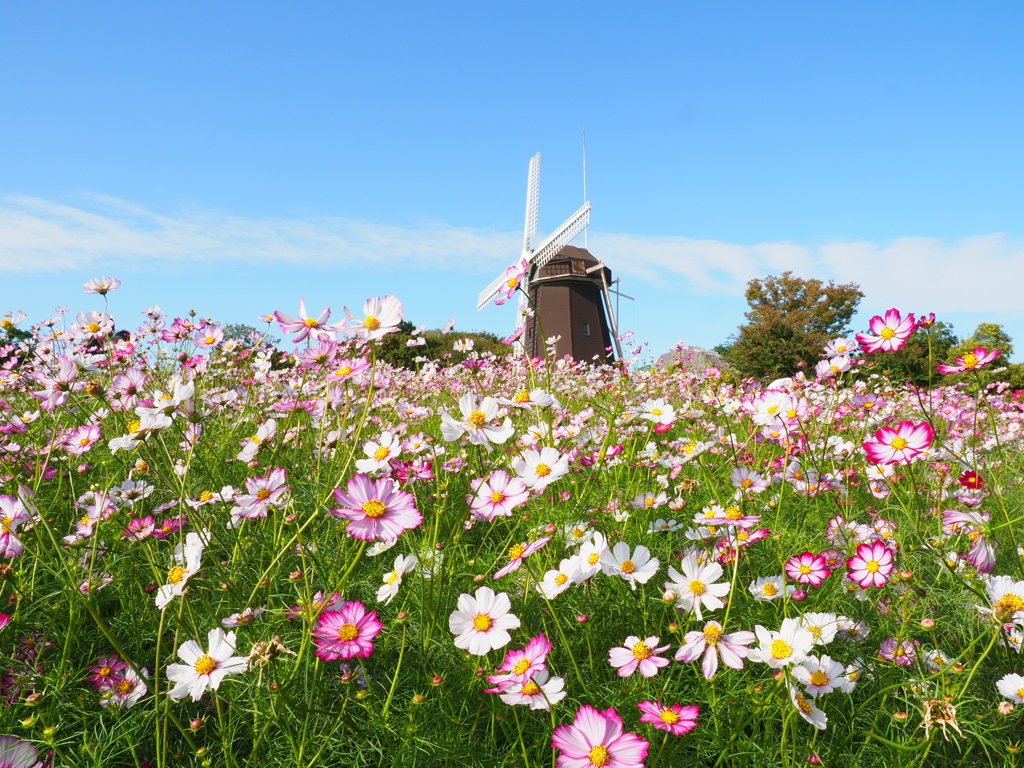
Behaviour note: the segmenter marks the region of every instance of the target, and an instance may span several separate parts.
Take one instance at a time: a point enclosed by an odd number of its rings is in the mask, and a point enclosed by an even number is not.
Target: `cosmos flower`
[[[963,357],[956,359],[953,365],[941,364],[937,365],[938,372],[945,374],[955,374],[978,369],[988,364],[1001,354],[1001,350],[996,350],[990,351],[984,348],[979,347],[963,355]]]
[[[457,421],[445,411],[441,411],[441,430],[443,439],[447,442],[457,440],[467,433],[472,444],[488,446],[492,443],[503,444],[515,433],[510,420],[507,416],[501,426],[494,426],[493,422],[498,418],[499,404],[494,398],[486,397],[479,401],[471,392],[465,392],[459,400],[459,405],[463,420]]]
[[[797,618],[785,618],[779,631],[771,631],[760,625],[755,625],[755,634],[759,643],[758,647],[749,649],[746,656],[755,662],[763,662],[771,668],[776,669],[800,663],[807,658],[814,642],[811,633],[804,629]]]
[[[1024,676],[1014,673],[1003,675],[996,683],[996,687],[999,693],[1011,701],[1019,704],[1024,703]]]
[[[130,709],[142,699],[148,691],[146,681],[148,677],[148,670],[144,667],[139,670],[139,674],[129,667],[125,669],[115,682],[100,699],[100,705],[104,708],[112,707],[125,710]]]
[[[558,768],[642,768],[649,746],[648,742],[631,733],[623,731],[622,721],[613,708],[603,711],[598,710],[588,705],[584,705],[578,710],[572,725],[562,725],[555,728],[552,734],[552,747],[561,751],[556,764]]]
[[[753,632],[743,631],[724,634],[722,625],[716,621],[708,621],[703,630],[689,631],[684,637],[684,644],[676,651],[675,660],[688,663],[698,660],[703,653],[702,673],[706,680],[712,680],[717,672],[719,657],[726,666],[737,670],[743,668],[743,660],[747,655],[747,647],[755,641],[756,637]]]
[[[495,305],[500,306],[507,302],[514,294],[518,287],[528,268],[528,260],[524,257],[517,262],[507,268],[505,272],[505,281],[500,293],[494,300]]]
[[[886,312],[884,318],[880,316],[873,316],[869,322],[870,334],[856,333],[856,339],[863,347],[863,351],[868,354],[880,351],[889,352],[896,351],[902,348],[908,338],[913,334],[918,326],[913,313],[909,313],[905,319],[901,317],[900,312],[894,308]]]
[[[204,651],[196,640],[188,640],[178,648],[178,657],[186,664],[170,664],[167,669],[166,676],[175,685],[168,694],[172,699],[181,699],[190,695],[193,701],[198,701],[207,689],[217,690],[225,676],[245,673],[249,662],[246,657],[234,656],[236,640],[234,631],[226,633],[221,628],[215,628],[208,633],[208,651]]]
[[[699,708],[693,705],[684,706],[676,704],[670,705],[663,705],[657,701],[643,701],[636,704],[642,713],[640,720],[651,724],[656,728],[676,736],[688,733],[696,727]]]
[[[338,517],[346,518],[350,521],[345,532],[359,540],[370,541],[375,539],[394,540],[404,531],[422,524],[422,515],[415,507],[415,497],[411,494],[396,488],[392,480],[384,478],[374,481],[362,474],[356,474],[347,484],[346,493],[339,489],[333,490],[333,498],[342,507],[330,509],[330,513]]]
[[[893,551],[881,541],[877,541],[859,545],[854,555],[847,562],[848,576],[850,580],[856,583],[863,589],[871,587],[881,587],[888,581],[888,577],[893,569]]]
[[[394,295],[389,295],[382,298],[373,298],[365,300],[363,308],[364,320],[357,320],[347,307],[342,308],[347,319],[346,329],[352,331],[364,343],[381,339],[387,334],[398,330],[398,326],[403,316],[403,308],[401,303]]]
[[[823,655],[819,658],[810,656],[802,662],[791,669],[792,676],[804,686],[810,696],[816,698],[841,687],[841,683],[846,681],[844,665],[833,660],[827,655]]]
[[[532,542],[526,543],[518,543],[512,546],[509,551],[509,562],[493,575],[493,579],[498,579],[508,574],[518,570],[524,559],[537,551],[547,544],[551,537],[541,537]]]
[[[511,477],[503,470],[498,470],[493,473],[477,487],[475,495],[469,503],[473,514],[485,520],[490,521],[499,516],[510,516],[515,508],[525,503],[529,496],[529,491],[520,479]]]
[[[45,762],[38,760],[38,750],[32,745],[13,736],[0,736],[0,767],[5,768],[43,768]]]
[[[627,677],[633,674],[638,669],[643,677],[649,678],[657,674],[658,669],[668,665],[669,660],[658,655],[668,649],[669,645],[658,647],[659,638],[655,636],[649,637],[643,640],[636,636],[627,636],[624,646],[610,649],[608,659],[611,666],[617,669],[620,677]]]
[[[529,680],[532,676],[546,667],[546,659],[553,646],[543,633],[532,638],[523,649],[514,649],[506,652],[502,664],[498,668],[496,674],[488,676],[487,680],[501,690],[509,684],[514,683],[523,683]]]
[[[642,545],[638,545],[631,555],[628,543],[619,542],[610,550],[606,549],[599,557],[601,570],[607,575],[618,575],[628,582],[635,591],[637,583],[644,584],[656,573],[660,565],[659,559],[651,557],[650,550]]]
[[[564,688],[564,679],[560,677],[549,677],[549,672],[544,668],[534,673],[531,678],[523,682],[512,682],[499,692],[499,696],[506,705],[527,705],[533,710],[549,709],[551,705],[563,699],[566,695]]]
[[[803,719],[819,730],[825,730],[827,725],[827,717],[825,713],[815,705],[813,701],[808,698],[794,686],[790,684],[788,686],[791,702]]]
[[[383,628],[374,611],[368,612],[363,604],[357,601],[348,601],[337,610],[326,610],[321,612],[312,631],[313,640],[317,647],[316,656],[323,661],[354,658],[368,658],[373,649],[372,641]]]
[[[883,427],[876,431],[874,441],[865,441],[863,445],[868,461],[874,464],[906,464],[911,462],[921,453],[929,447],[934,436],[934,432],[930,425],[924,421],[916,424],[906,420],[900,422],[895,428]]]
[[[668,571],[671,581],[664,583],[665,590],[673,590],[676,594],[675,606],[680,610],[693,611],[698,621],[703,620],[702,609],[713,611],[724,606],[723,598],[729,593],[731,586],[728,582],[716,583],[723,575],[724,571],[719,563],[709,562],[698,564],[696,556],[692,551],[680,562],[681,573],[670,566]]]
[[[449,621],[450,630],[455,636],[455,647],[463,649],[476,656],[482,656],[491,651],[505,646],[512,640],[508,630],[518,628],[521,624],[519,618],[510,612],[511,604],[507,594],[503,593],[496,593],[488,587],[479,587],[473,596],[464,593],[459,597],[457,609],[450,614]]]
[[[512,467],[526,487],[535,491],[543,490],[551,483],[565,475],[568,470],[568,457],[559,453],[557,449],[550,447],[545,447],[540,450],[531,449],[525,450],[522,457],[512,461]]]
[[[174,550],[174,558],[176,563],[167,573],[167,583],[159,588],[156,599],[156,607],[162,611],[174,597],[179,596],[184,592],[189,578],[197,572],[200,566],[202,554],[206,543],[203,536],[195,532],[189,532],[186,536],[184,543],[176,546]]]
[[[787,578],[798,583],[816,587],[823,583],[830,573],[823,556],[807,552],[791,557],[784,565],[784,568]]]
[[[376,597],[377,601],[389,604],[398,592],[403,576],[414,569],[419,561],[415,555],[403,556],[399,554],[394,561],[394,568],[383,576],[383,584],[378,589]]]

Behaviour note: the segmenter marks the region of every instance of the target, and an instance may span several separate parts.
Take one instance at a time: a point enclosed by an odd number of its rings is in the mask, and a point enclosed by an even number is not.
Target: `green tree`
[[[811,369],[823,356],[823,346],[833,338],[849,334],[848,326],[863,295],[855,283],[837,285],[831,281],[826,284],[819,280],[794,277],[790,270],[781,275],[750,280],[745,295],[751,310],[744,314],[748,322],[740,327],[724,355],[742,375],[767,379],[791,375],[802,365]]]

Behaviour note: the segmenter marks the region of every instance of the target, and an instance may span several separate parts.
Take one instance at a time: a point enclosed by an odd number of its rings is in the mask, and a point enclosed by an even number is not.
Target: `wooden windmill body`
[[[550,235],[536,245],[539,192],[539,153],[531,159],[528,178],[524,240],[521,256],[528,266],[520,284],[521,292],[517,315],[517,329],[525,327],[519,341],[519,350],[532,357],[543,357],[546,353],[546,338],[561,337],[555,344],[556,356],[568,355],[577,360],[607,362],[614,360],[613,348],[622,356],[618,345],[615,319],[610,300],[611,271],[587,250],[569,245],[589,224],[590,205],[588,201]],[[503,272],[479,294],[478,309],[482,308],[506,288],[507,275]]]

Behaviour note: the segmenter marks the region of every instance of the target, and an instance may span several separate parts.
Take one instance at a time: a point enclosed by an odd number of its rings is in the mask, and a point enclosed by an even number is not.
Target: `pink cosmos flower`
[[[38,760],[38,749],[28,742],[19,739],[13,736],[0,736],[0,765],[4,768],[40,768],[44,765],[43,761]]]
[[[754,632],[744,631],[723,634],[723,626],[718,621],[708,621],[703,630],[688,632],[684,638],[684,645],[679,648],[675,655],[677,661],[689,663],[697,660],[703,653],[702,674],[708,680],[712,680],[717,672],[719,656],[724,664],[733,669],[743,669],[743,660],[747,655],[747,646],[756,641]]]
[[[69,455],[76,456],[80,456],[89,451],[94,444],[101,439],[101,431],[99,426],[95,425],[88,425],[75,428],[65,435],[62,447]]]
[[[350,521],[345,531],[355,538],[365,541],[377,539],[393,541],[406,530],[416,527],[422,523],[422,515],[415,507],[415,497],[411,494],[396,488],[392,480],[386,478],[375,481],[360,473],[347,482],[347,493],[338,488],[333,491],[333,497],[342,507],[329,510],[334,516],[346,518]]]
[[[830,572],[823,556],[805,552],[789,559],[784,566],[786,575],[789,580],[815,587],[819,586],[828,576]]]
[[[498,579],[517,570],[525,558],[542,548],[552,537],[542,537],[532,542],[516,544],[511,547],[509,553],[509,562],[497,572],[494,574],[493,579]]]
[[[89,673],[84,682],[88,683],[97,691],[109,690],[115,686],[120,678],[122,672],[127,668],[127,664],[116,654],[110,657],[99,657],[97,664],[88,668]]]
[[[1001,350],[988,351],[987,349],[978,347],[966,354],[961,358],[957,358],[954,365],[947,365],[941,364],[937,365],[937,369],[940,373],[947,374],[961,373],[969,370],[973,370],[985,366],[1001,354]]]
[[[864,590],[870,587],[882,587],[888,580],[888,576],[893,569],[893,551],[881,541],[877,541],[859,545],[853,557],[847,560],[848,578]]]
[[[23,552],[23,546],[16,534],[19,527],[30,520],[30,514],[21,500],[8,495],[0,495],[0,557],[7,559],[15,557]]]
[[[501,306],[513,296],[528,268],[528,263],[526,258],[521,258],[520,261],[508,267],[505,272],[504,293],[500,294],[494,301],[496,305]]]
[[[934,436],[933,428],[925,421],[915,424],[910,421],[901,421],[895,428],[883,427],[875,431],[875,442],[865,441],[863,445],[868,461],[874,464],[904,464],[912,462],[921,452],[928,448]]]
[[[520,479],[511,477],[504,470],[498,470],[493,473],[477,487],[475,496],[469,504],[474,515],[491,522],[496,516],[510,516],[513,509],[525,503],[529,496],[529,491]]]
[[[281,503],[282,497],[291,488],[284,484],[286,480],[286,474],[284,469],[279,467],[274,469],[264,477],[248,478],[245,482],[247,493],[235,496],[234,500],[235,506],[232,510],[232,524],[237,524],[242,519],[265,518],[270,507],[275,507]]]
[[[329,308],[323,309],[319,316],[315,318],[307,315],[303,299],[299,300],[299,317],[296,318],[278,311],[274,311],[274,317],[278,322],[279,327],[283,333],[296,333],[296,336],[292,339],[293,343],[298,343],[308,338],[319,341],[334,341],[337,333],[342,330],[344,324],[326,324],[331,312]]]
[[[115,277],[104,276],[99,278],[92,278],[83,285],[83,291],[88,294],[95,294],[104,295],[111,291],[120,287],[121,281]]]
[[[655,728],[666,731],[674,736],[682,735],[694,729],[697,725],[696,719],[699,713],[699,707],[692,705],[683,706],[678,704],[664,705],[656,701],[644,701],[636,704],[642,713],[640,721],[652,724]]]
[[[557,757],[557,768],[642,768],[649,746],[648,742],[632,733],[623,731],[622,720],[612,707],[603,712],[585,704],[578,710],[572,725],[557,726],[552,733],[552,746],[563,753]]]
[[[527,681],[536,673],[546,668],[546,659],[553,646],[543,633],[530,640],[523,649],[514,649],[507,652],[501,665],[497,670],[500,674],[491,675],[487,677],[487,681],[497,686],[497,690],[501,691],[513,683],[523,683]]]
[[[668,649],[669,645],[657,647],[660,638],[655,636],[649,637],[643,640],[636,636],[630,636],[626,638],[624,646],[610,649],[608,658],[611,666],[618,669],[619,677],[627,677],[633,674],[638,668],[642,676],[648,678],[657,674],[658,669],[668,665],[669,660],[658,655]]]
[[[901,313],[894,308],[886,312],[884,318],[880,316],[873,316],[869,322],[870,334],[858,333],[855,338],[863,347],[863,351],[868,354],[880,351],[890,352],[899,350],[918,327],[913,313],[909,313],[905,319],[901,318]]]
[[[920,646],[920,642],[915,640],[907,640],[897,641],[895,638],[889,637],[881,642],[876,655],[880,658],[891,661],[898,665],[912,667],[916,658],[916,649]]]
[[[507,684],[505,688],[499,691],[495,689],[487,689],[487,692],[498,692],[501,699],[506,705],[527,705],[533,710],[550,709],[551,705],[558,702],[566,696],[564,689],[564,679],[560,677],[549,677],[549,672],[545,669],[541,669],[525,682],[515,682]]]
[[[331,661],[342,659],[369,657],[373,650],[373,640],[382,629],[382,623],[378,621],[376,612],[368,611],[362,603],[357,601],[351,601],[346,603],[338,610],[328,610],[321,612],[312,631],[314,643],[317,647],[316,656],[323,661]]]

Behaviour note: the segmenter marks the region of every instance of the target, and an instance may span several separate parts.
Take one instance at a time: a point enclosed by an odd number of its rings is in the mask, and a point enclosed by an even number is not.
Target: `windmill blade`
[[[539,202],[539,176],[540,154],[539,151],[531,160],[529,164],[528,180],[526,200],[523,250],[527,252],[532,251],[532,246],[537,234]]]
[[[529,264],[531,268],[540,269],[557,254],[559,250],[570,242],[588,226],[591,207],[589,202],[586,203],[540,244],[529,258]]]

